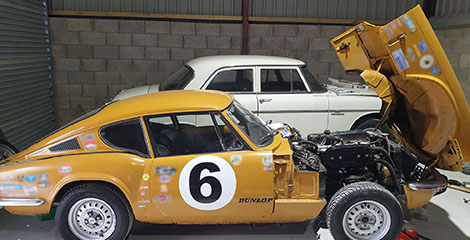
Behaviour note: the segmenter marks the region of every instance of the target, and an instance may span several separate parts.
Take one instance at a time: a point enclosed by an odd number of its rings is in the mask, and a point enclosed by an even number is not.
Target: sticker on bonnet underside
[[[392,55],[395,60],[395,62],[399,71],[400,72],[401,72],[409,68],[410,66],[402,50],[403,49],[399,49],[392,52]]]

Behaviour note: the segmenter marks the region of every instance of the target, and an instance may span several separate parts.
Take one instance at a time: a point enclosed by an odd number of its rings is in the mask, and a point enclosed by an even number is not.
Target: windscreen
[[[194,76],[194,72],[191,68],[187,66],[183,66],[178,70],[174,73],[161,84],[159,88],[159,91],[172,90],[180,90],[184,88]]]

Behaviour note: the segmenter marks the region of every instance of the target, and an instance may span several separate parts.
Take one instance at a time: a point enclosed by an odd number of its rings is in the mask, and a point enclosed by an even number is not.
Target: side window
[[[132,151],[145,156],[149,155],[147,147],[141,125],[139,119],[133,119],[120,122],[103,127],[100,131],[100,135],[103,141],[112,147],[117,149],[126,150]]]
[[[219,114],[214,114],[214,118],[217,124],[218,129],[222,139],[223,145],[226,151],[233,151],[248,150],[248,147],[233,133],[231,128],[230,127],[226,125],[222,118]]]
[[[156,116],[148,118],[147,123],[149,129],[149,133],[151,137],[152,145],[157,156],[170,156],[194,154],[199,154],[215,152],[222,152],[223,148],[210,114],[211,113],[202,113],[198,114],[189,114],[173,115],[173,121],[177,121],[170,124],[164,124],[164,118],[168,118],[168,116]],[[197,119],[198,124],[186,121],[188,119]]]
[[[217,90],[231,92],[253,92],[253,69],[237,69],[235,70],[229,70],[218,72],[206,88],[208,90]]]
[[[261,69],[261,91],[264,92],[306,92],[307,90],[297,70],[295,69]]]

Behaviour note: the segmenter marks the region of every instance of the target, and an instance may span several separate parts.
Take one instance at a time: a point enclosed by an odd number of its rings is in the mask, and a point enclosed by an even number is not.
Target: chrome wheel
[[[92,239],[106,239],[112,235],[116,227],[116,216],[113,209],[105,201],[95,198],[85,198],[78,201],[71,207],[68,216],[68,224],[71,231],[77,238],[85,240]]]
[[[381,203],[371,200],[364,200],[356,203],[349,208],[343,218],[343,229],[346,235],[351,239],[356,239],[360,240],[367,239],[381,239],[389,232],[391,225],[391,217],[389,212]]]
[[[0,143],[0,162],[5,159],[16,154],[15,150],[8,146]]]

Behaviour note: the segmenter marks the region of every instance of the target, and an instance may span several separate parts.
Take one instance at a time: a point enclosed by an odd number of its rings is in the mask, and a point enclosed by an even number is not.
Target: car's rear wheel
[[[335,239],[356,239],[360,240],[373,239],[396,239],[402,229],[403,223],[403,214],[399,202],[389,191],[379,184],[368,182],[358,182],[346,186],[342,188],[333,196],[328,205],[327,210],[327,223],[331,233]]]
[[[97,184],[87,184],[75,187],[68,191],[62,199],[57,209],[56,216],[56,223],[60,233],[64,239],[104,239],[125,239],[129,233],[134,220],[133,215],[127,202],[121,194],[106,186]]]
[[[7,142],[5,141],[0,140],[0,162],[5,159],[11,156],[12,156],[17,153],[17,152],[16,148]]]

